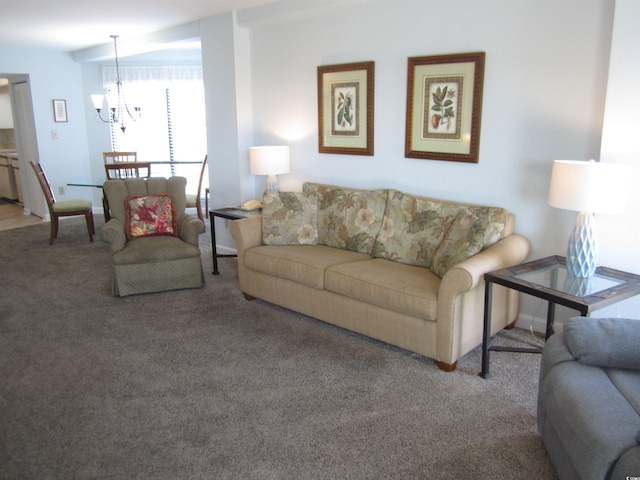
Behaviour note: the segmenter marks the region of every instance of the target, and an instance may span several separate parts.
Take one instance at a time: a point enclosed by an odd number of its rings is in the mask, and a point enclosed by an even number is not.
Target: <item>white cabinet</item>
[[[12,152],[8,153],[4,152],[0,152],[0,197],[16,201],[23,202],[22,188],[19,165],[17,154]]]
[[[10,96],[7,94],[0,94],[0,129],[13,129],[14,127],[12,112]]]

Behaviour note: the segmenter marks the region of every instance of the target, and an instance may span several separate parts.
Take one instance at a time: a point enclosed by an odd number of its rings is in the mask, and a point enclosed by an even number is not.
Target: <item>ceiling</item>
[[[276,2],[278,0],[116,0],[109,2],[102,0],[0,0],[0,45],[7,45],[42,48],[60,51],[73,51],[110,42],[110,35],[117,34],[124,38],[128,36],[135,37],[234,10],[241,10]]]

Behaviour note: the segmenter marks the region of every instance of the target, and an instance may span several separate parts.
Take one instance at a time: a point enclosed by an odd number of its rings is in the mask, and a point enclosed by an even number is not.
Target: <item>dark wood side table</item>
[[[493,284],[501,285],[548,301],[546,332],[546,338],[553,334],[553,326],[556,304],[577,310],[581,316],[588,316],[591,312],[640,294],[640,275],[625,272],[605,267],[598,267],[594,276],[589,278],[577,278],[568,274],[564,256],[552,256],[484,274],[485,284],[484,321],[481,377],[489,379],[489,354],[490,350],[535,353],[540,353],[541,349],[509,347],[491,347],[491,312]]]
[[[209,215],[211,230],[212,251],[213,263],[213,275],[219,275],[217,259],[224,257],[235,257],[235,254],[217,254],[215,227],[215,217],[223,218],[229,220],[237,220],[262,215],[262,209],[251,211],[245,211],[235,207],[226,207],[222,208],[209,210]]]

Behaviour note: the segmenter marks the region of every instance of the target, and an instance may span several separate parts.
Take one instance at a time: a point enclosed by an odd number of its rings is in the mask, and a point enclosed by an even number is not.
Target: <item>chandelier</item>
[[[133,107],[133,112],[128,106],[125,100],[122,83],[120,78],[117,45],[117,41],[118,35],[110,35],[114,42],[116,69],[116,93],[115,98],[107,98],[107,102],[109,110],[108,114],[108,118],[104,118],[101,113],[105,96],[101,94],[97,94],[91,95],[92,101],[100,120],[106,123],[118,124],[124,134],[126,130],[126,126],[128,122],[133,122],[141,118],[141,108],[138,106]]]

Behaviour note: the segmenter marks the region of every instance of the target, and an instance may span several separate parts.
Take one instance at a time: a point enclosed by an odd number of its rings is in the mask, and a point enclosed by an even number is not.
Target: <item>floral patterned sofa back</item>
[[[441,278],[453,266],[470,257],[498,241],[504,235],[509,213],[504,208],[455,203],[405,193],[395,190],[362,190],[307,182],[303,184],[303,192],[269,192],[265,195],[263,213],[263,242],[267,245],[322,245],[354,251],[401,263],[428,268]]]

